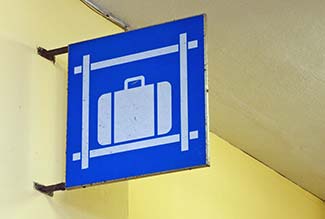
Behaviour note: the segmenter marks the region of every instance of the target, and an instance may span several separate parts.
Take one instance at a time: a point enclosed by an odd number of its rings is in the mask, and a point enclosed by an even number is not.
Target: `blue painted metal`
[[[105,182],[125,179],[154,174],[204,166],[208,166],[207,151],[207,109],[204,42],[204,14],[176,21],[69,45],[68,94],[67,135],[66,168],[66,188],[70,188]]]

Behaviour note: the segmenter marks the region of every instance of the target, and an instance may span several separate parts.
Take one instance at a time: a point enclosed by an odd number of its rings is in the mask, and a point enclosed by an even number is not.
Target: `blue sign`
[[[66,187],[69,188],[166,172],[203,166],[208,165],[207,154],[207,108],[204,42],[204,14],[176,21],[69,45],[68,94],[66,171]]]

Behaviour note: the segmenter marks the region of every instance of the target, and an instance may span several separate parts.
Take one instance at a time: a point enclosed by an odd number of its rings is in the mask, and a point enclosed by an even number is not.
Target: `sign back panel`
[[[69,188],[154,174],[204,166],[208,165],[207,152],[207,108],[204,42],[204,14],[176,21],[69,45],[68,93],[67,138],[66,165],[66,187]]]

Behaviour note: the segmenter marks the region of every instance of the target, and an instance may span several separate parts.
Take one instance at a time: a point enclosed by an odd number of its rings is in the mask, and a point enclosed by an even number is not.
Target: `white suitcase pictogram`
[[[133,140],[141,139],[155,136],[155,116],[157,116],[157,134],[160,135],[168,133],[171,129],[172,125],[172,106],[171,102],[172,98],[171,93],[171,87],[170,83],[166,81],[157,83],[157,106],[155,107],[155,92],[154,84],[145,84],[145,80],[144,76],[138,76],[136,77],[129,78],[124,81],[124,90],[120,90],[113,93],[114,97],[114,103],[112,108],[112,93],[106,93],[99,97],[98,104],[98,142],[102,145],[108,145],[114,143],[118,143]],[[141,81],[141,86],[130,88],[129,85],[137,81]],[[112,131],[114,134],[113,142],[112,140]]]

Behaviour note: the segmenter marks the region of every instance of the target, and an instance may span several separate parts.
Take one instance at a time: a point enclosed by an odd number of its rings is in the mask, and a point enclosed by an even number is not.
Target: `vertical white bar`
[[[180,97],[181,119],[181,151],[186,151],[189,149],[189,145],[188,118],[188,87],[187,78],[188,74],[187,69],[187,33],[183,33],[179,35],[180,59]]]
[[[89,81],[90,57],[89,55],[85,55],[84,57],[83,55],[83,64],[82,71],[83,69],[82,76],[83,74],[82,81],[82,142],[81,161],[81,169],[86,169],[88,168],[89,158],[89,147],[88,143],[89,139]]]

